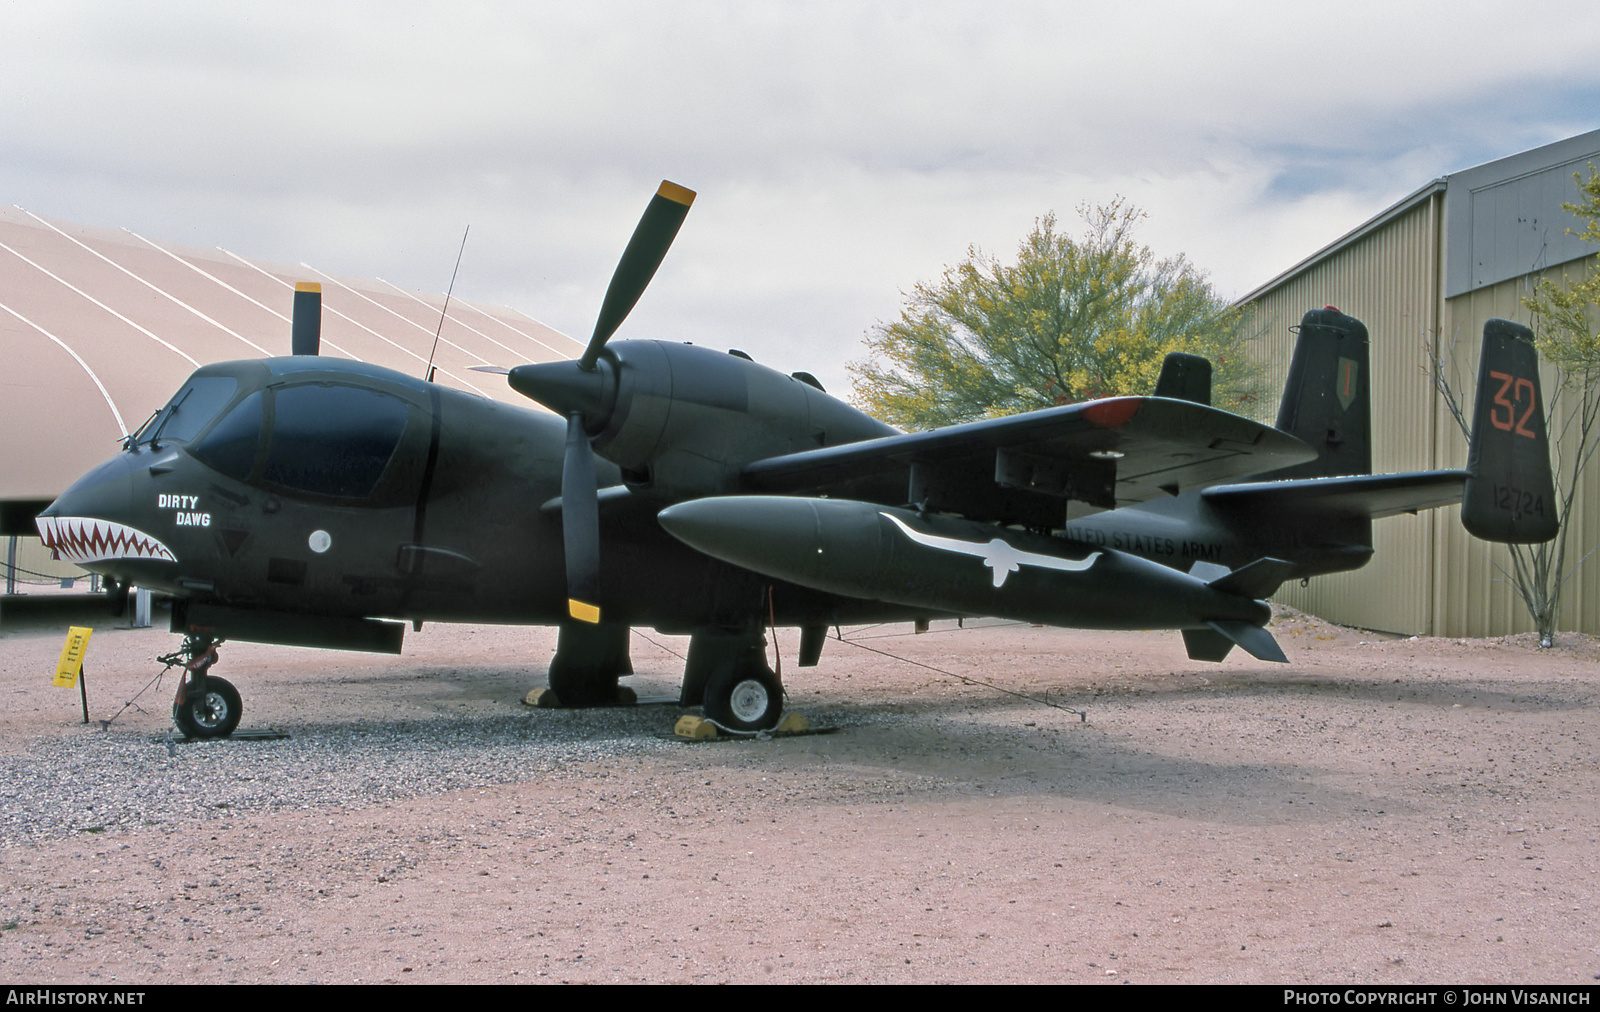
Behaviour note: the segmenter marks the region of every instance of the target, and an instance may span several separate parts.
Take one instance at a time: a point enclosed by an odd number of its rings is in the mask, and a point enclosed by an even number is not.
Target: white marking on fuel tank
[[[880,515],[891,521],[915,542],[937,550],[979,557],[992,569],[993,586],[997,589],[1002,587],[1009,573],[1017,571],[1021,564],[1072,572],[1081,572],[1090,568],[1101,553],[1093,552],[1080,562],[1021,550],[998,538],[992,540],[985,544],[917,532],[896,517],[881,511]]]

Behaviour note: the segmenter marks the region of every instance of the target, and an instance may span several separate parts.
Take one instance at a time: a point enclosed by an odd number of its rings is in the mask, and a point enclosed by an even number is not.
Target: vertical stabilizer
[[[1211,402],[1212,363],[1202,356],[1178,352],[1173,352],[1165,356],[1162,369],[1153,396],[1181,399],[1209,406]]]
[[[1265,476],[1276,479],[1371,474],[1369,335],[1363,323],[1331,307],[1306,312],[1301,322],[1275,427],[1294,435],[1318,451],[1319,459]]]
[[[1538,361],[1531,329],[1503,319],[1490,319],[1485,325],[1466,481],[1462,505],[1462,523],[1471,534],[1484,540],[1514,543],[1536,543],[1550,540],[1558,532],[1558,508],[1553,487],[1544,405],[1540,389]]]

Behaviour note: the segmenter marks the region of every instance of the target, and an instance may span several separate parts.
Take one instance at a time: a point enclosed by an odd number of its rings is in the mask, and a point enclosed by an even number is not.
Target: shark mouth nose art
[[[106,520],[81,517],[44,517],[35,520],[44,546],[52,550],[56,558],[76,563],[85,563],[121,559],[145,559],[176,562],[174,554],[158,539],[138,529]]]

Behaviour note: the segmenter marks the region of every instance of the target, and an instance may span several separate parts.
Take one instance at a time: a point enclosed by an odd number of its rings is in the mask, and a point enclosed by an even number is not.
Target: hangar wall
[[[1434,407],[1425,385],[1426,337],[1437,318],[1438,272],[1436,268],[1442,193],[1425,192],[1360,242],[1340,250],[1254,300],[1250,307],[1267,339],[1260,351],[1268,365],[1269,388],[1281,391],[1294,341],[1291,331],[1306,310],[1331,305],[1362,320],[1369,330],[1374,471],[1427,470],[1435,467]],[[1431,631],[1433,625],[1432,546],[1438,511],[1377,521],[1374,526],[1375,558],[1361,570],[1316,578],[1306,586],[1288,585],[1276,596],[1281,602],[1343,624],[1408,633]]]
[[[1552,240],[1532,247],[1549,258],[1507,278],[1492,260],[1502,250],[1485,242],[1486,226],[1472,214],[1490,206],[1497,221],[1513,220],[1549,236],[1575,222],[1559,203],[1576,199],[1571,170],[1591,158],[1600,162],[1600,130],[1432,181],[1351,233],[1240,300],[1266,338],[1257,349],[1273,389],[1281,390],[1294,340],[1289,330],[1306,310],[1331,304],[1367,323],[1371,345],[1374,470],[1378,472],[1465,467],[1467,442],[1429,377],[1429,350],[1436,347],[1456,361],[1457,388],[1464,390],[1469,413],[1483,324],[1496,316],[1536,326],[1521,301],[1544,274],[1579,273],[1591,248]],[[1510,569],[1509,551],[1469,537],[1460,525],[1458,507],[1378,520],[1374,526],[1375,558],[1366,568],[1282,588],[1276,600],[1339,623],[1405,634],[1484,636],[1530,631],[1534,624],[1500,569]],[[1575,571],[1564,592],[1560,629],[1600,633],[1600,559],[1599,555]],[[1592,468],[1575,500],[1567,545],[1568,571],[1600,542],[1600,471]],[[1448,298],[1448,270],[1459,276],[1468,260],[1479,270],[1462,291]],[[1558,377],[1547,366],[1541,380],[1547,400],[1557,393]],[[1501,236],[1523,253],[1527,236]],[[1565,190],[1551,187],[1556,174],[1565,179]],[[1558,409],[1576,407],[1569,393]],[[1480,193],[1493,193],[1494,201],[1476,199]],[[1527,202],[1519,215],[1512,201]]]

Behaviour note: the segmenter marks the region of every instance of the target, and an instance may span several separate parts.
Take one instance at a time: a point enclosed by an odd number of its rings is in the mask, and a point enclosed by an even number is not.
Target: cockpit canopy
[[[223,375],[203,375],[197,373],[129,439],[128,448],[168,440],[185,443],[193,439],[232,399],[240,384],[235,377]]]
[[[404,497],[404,490],[395,486],[416,468],[391,466],[413,455],[402,450],[422,438],[426,418],[407,382],[392,384],[367,372],[273,366],[289,360],[271,360],[266,363],[227,363],[202,369],[129,440],[129,449],[148,444],[158,448],[169,442],[184,444],[190,456],[229,478],[298,497],[351,502]]]

